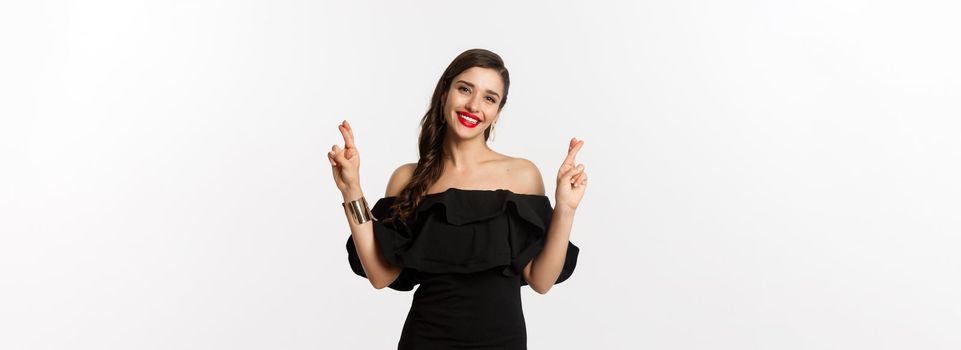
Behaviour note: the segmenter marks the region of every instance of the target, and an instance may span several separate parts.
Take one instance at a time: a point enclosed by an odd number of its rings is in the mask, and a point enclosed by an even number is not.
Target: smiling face
[[[447,92],[447,97],[444,109],[444,114],[450,132],[463,139],[469,139],[477,137],[483,138],[484,131],[497,120],[504,85],[501,77],[495,69],[476,67],[471,67],[452,79],[450,88]]]

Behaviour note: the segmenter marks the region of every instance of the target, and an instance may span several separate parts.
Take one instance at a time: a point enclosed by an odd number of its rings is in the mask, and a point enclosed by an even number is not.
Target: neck
[[[470,169],[490,156],[492,151],[485,142],[482,136],[477,138],[468,140],[458,139],[449,134],[445,139],[444,144],[444,157],[445,167],[459,171]]]

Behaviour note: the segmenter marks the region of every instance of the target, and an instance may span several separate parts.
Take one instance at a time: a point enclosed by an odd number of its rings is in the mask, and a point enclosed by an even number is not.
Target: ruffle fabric
[[[472,273],[503,266],[502,272],[506,277],[522,274],[524,266],[545,248],[547,233],[553,212],[548,197],[540,195],[517,194],[509,190],[470,190],[451,188],[446,191],[425,196],[411,220],[404,224],[386,224],[380,220],[386,218],[396,197],[384,197],[377,201],[372,209],[375,240],[380,251],[391,265],[403,267],[402,274],[388,287],[400,291],[410,291],[418,283],[416,271],[431,273]],[[570,277],[575,269],[579,248],[569,242],[563,269],[555,283],[561,283]],[[358,275],[366,278],[351,235],[347,241],[348,260],[352,270]],[[521,277],[522,286],[528,283]]]

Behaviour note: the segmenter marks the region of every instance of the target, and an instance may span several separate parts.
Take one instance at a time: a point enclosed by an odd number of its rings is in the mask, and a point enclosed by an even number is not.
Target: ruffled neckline
[[[513,206],[520,216],[541,229],[546,230],[550,221],[552,210],[549,198],[545,195],[527,194],[519,194],[507,189],[466,189],[451,187],[444,191],[427,194],[423,197],[415,212],[415,218],[424,218],[424,214],[436,210],[440,211],[440,215],[449,223],[455,225],[461,225],[490,219],[503,213]],[[376,218],[383,218],[387,213],[389,208],[395,201],[398,196],[390,196],[379,199],[372,210]]]
[[[514,192],[508,189],[466,189],[454,187],[451,187],[446,190],[439,192],[427,194],[423,197],[432,197],[448,195],[451,192],[483,193],[493,193],[506,192],[516,196],[541,197],[547,198],[547,195],[527,194],[523,194]],[[382,197],[385,199],[393,199],[397,196],[389,196],[387,197]]]

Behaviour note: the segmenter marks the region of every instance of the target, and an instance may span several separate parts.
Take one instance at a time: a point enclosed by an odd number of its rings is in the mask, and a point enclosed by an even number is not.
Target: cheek
[[[460,105],[461,105],[463,98],[463,97],[458,95],[457,93],[452,93],[448,95],[447,100],[447,105],[451,108],[455,108]]]
[[[442,108],[443,111],[446,112],[453,110],[455,105],[455,99],[449,95],[443,99]]]
[[[494,117],[498,114],[498,110],[499,106],[495,103],[496,104],[489,104],[485,109],[485,113],[489,116]]]

